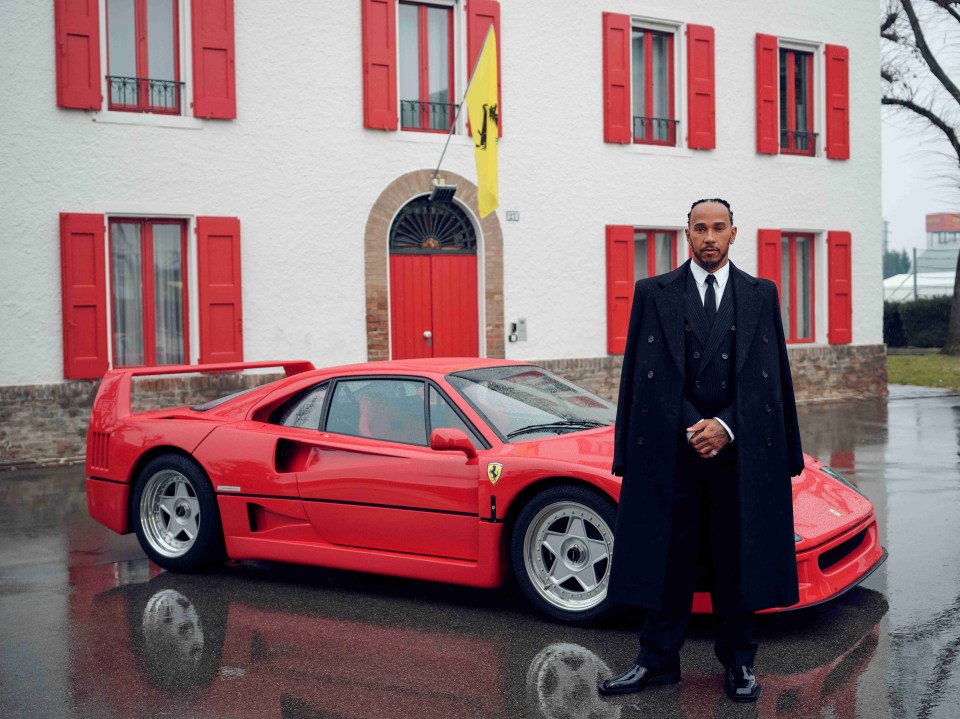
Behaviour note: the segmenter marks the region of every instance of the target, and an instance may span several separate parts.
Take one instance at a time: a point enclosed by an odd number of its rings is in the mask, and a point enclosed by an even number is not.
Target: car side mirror
[[[438,428],[433,430],[430,436],[430,448],[437,451],[458,451],[462,452],[470,459],[477,457],[477,452],[473,444],[467,434],[460,429],[450,428]]]

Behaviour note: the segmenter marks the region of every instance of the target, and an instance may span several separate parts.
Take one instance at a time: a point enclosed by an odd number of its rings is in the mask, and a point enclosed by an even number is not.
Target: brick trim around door
[[[425,169],[404,174],[393,181],[384,189],[370,210],[366,226],[364,243],[367,341],[369,361],[387,360],[390,356],[388,258],[388,243],[390,226],[400,208],[416,197],[430,192],[433,170]],[[485,218],[478,220],[483,267],[485,346],[484,357],[503,358],[505,354],[503,295],[503,235],[496,213],[491,213]],[[463,177],[451,172],[444,172],[441,176],[445,183],[457,185],[456,199],[470,210],[475,221],[479,217],[476,185]]]

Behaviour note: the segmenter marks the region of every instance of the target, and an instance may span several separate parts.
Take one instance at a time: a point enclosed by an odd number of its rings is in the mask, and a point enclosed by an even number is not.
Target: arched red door
[[[472,225],[463,211],[452,203],[431,202],[426,196],[412,201],[401,209],[391,228],[390,245],[391,356],[395,359],[456,356],[479,356],[478,296],[476,237]]]

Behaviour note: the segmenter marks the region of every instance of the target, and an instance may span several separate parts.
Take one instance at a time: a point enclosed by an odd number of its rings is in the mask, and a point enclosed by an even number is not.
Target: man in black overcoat
[[[646,685],[680,682],[679,653],[689,621],[699,558],[706,557],[716,629],[715,654],[725,669],[727,695],[735,701],[755,701],[761,692],[753,668],[757,647],[753,640],[754,611],[799,602],[790,478],[802,472],[803,461],[795,402],[776,287],[772,281],[752,277],[728,262],[728,251],[737,236],[728,202],[713,198],[693,203],[685,232],[693,257],[675,271],[636,282],[622,370],[616,421],[613,474],[623,476],[609,589],[614,602],[648,610],[640,637],[640,651],[634,666],[598,685],[601,694],[623,694],[642,690]]]

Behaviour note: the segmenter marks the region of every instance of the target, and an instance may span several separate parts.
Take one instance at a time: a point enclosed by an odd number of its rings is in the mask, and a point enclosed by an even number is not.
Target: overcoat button
[[[655,340],[654,336],[650,335],[652,336],[648,336],[648,340],[647,338],[648,343],[653,343]]]
[[[726,387],[726,383],[725,381],[721,381],[720,385],[721,389],[725,389]]]
[[[727,360],[728,358],[728,354],[726,353],[722,353],[721,356],[723,360]]]
[[[736,331],[736,326],[735,324],[731,326],[731,331]]]
[[[650,371],[648,371],[647,376],[648,378],[652,378],[654,377],[654,373],[651,369]]]
[[[764,408],[767,413],[768,411],[768,413],[772,411],[770,406],[768,403]]]
[[[699,388],[701,386],[701,382],[700,380],[696,380],[695,382],[695,386]]]
[[[641,409],[641,410],[643,413],[647,413],[649,412],[649,408],[648,405],[643,405]]]
[[[766,439],[766,443],[768,447],[769,446],[772,445],[772,441],[771,438],[767,437]]]
[[[700,352],[694,352],[694,357],[695,359],[699,359],[701,355],[700,356]]]
[[[685,330],[687,331],[691,331],[692,329],[690,325],[688,324],[685,325]]]
[[[768,374],[766,370],[763,370],[761,374],[764,379],[768,378],[769,375]]]
[[[764,343],[768,343],[769,341],[768,337],[765,335],[763,335],[762,340]]]
[[[637,445],[642,446],[644,445],[644,440],[641,436],[637,441]]]

